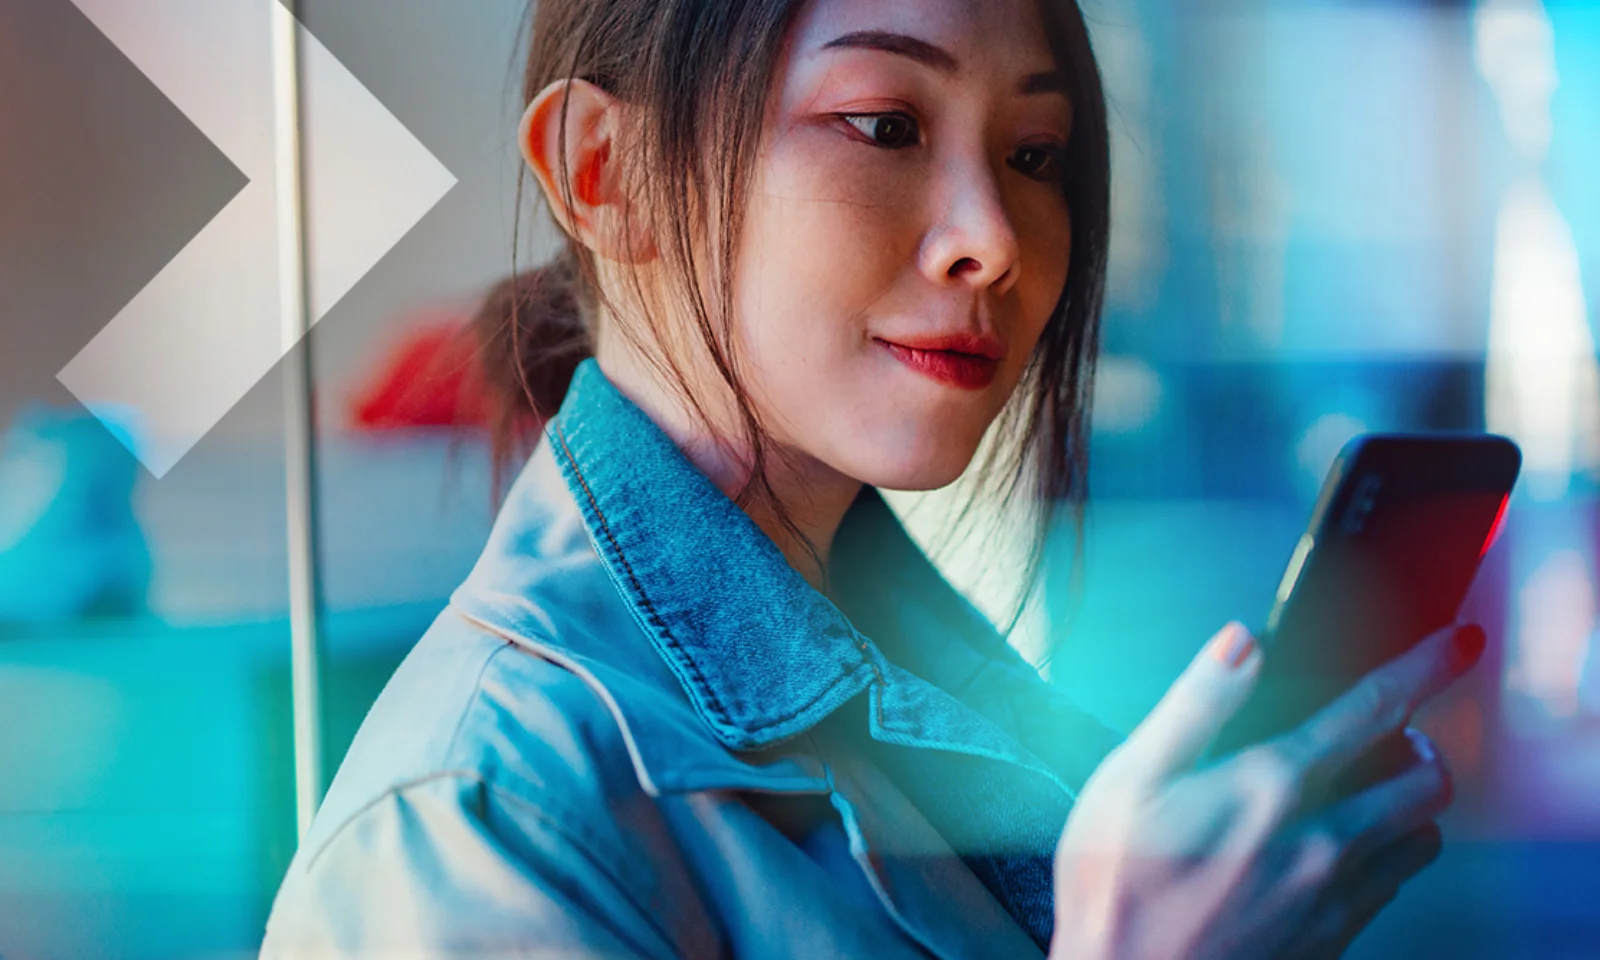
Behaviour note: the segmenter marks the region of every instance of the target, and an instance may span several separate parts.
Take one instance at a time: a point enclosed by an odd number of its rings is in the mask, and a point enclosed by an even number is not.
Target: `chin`
[[[976,452],[976,445],[945,443],[903,450],[897,456],[885,457],[883,449],[876,451],[877,456],[863,456],[850,474],[864,483],[884,489],[902,491],[927,491],[942,488],[956,481],[967,468]]]

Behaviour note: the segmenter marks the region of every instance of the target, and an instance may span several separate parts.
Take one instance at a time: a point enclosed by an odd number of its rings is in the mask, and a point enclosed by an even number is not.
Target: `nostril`
[[[949,269],[949,275],[955,276],[981,269],[981,265],[975,259],[968,257],[962,257],[955,262]]]

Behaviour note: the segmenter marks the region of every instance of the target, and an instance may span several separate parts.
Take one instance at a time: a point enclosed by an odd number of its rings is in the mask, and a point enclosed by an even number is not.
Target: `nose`
[[[1020,244],[994,171],[987,164],[965,165],[949,172],[950,189],[938,192],[943,198],[921,252],[921,268],[931,281],[941,285],[958,285],[1003,297],[1016,282],[1020,267]]]

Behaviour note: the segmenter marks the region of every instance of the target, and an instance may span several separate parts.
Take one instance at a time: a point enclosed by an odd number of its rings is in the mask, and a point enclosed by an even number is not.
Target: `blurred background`
[[[1231,617],[1259,628],[1326,468],[1344,442],[1363,430],[1489,429],[1515,436],[1525,452],[1524,478],[1467,606],[1492,636],[1486,665],[1422,719],[1458,773],[1446,855],[1357,942],[1353,956],[1580,957],[1600,947],[1600,641],[1596,641],[1600,388],[1593,291],[1600,273],[1600,3],[1570,0],[1085,0],[1112,103],[1116,140],[1112,275],[1096,401],[1083,590],[1074,593],[1070,529],[1052,538],[1044,591],[1013,635],[1027,653],[1053,648],[1049,676],[1114,725],[1131,728],[1207,636]],[[242,188],[241,174],[69,0],[8,0],[0,9],[0,788],[0,957],[250,957],[296,837],[290,658],[289,372],[309,366],[314,412],[314,575],[323,652],[323,761],[332,770],[373,697],[476,558],[494,510],[468,359],[452,336],[486,290],[512,269],[521,0],[302,0],[301,22],[459,181],[190,453],[158,480],[128,452],[141,441],[136,411],[92,419],[54,376]],[[998,617],[1010,592],[984,554],[957,544],[939,555],[953,579]],[[519,265],[539,262],[551,235],[524,207]],[[938,537],[911,497],[897,497],[920,536]]]

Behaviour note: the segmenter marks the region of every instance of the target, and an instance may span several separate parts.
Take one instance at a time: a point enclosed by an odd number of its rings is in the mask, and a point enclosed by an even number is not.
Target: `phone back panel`
[[[1231,749],[1266,738],[1294,726],[1352,686],[1355,681],[1454,620],[1501,520],[1520,466],[1520,453],[1511,441],[1490,435],[1386,435],[1364,435],[1347,446],[1331,469],[1305,535],[1297,546],[1262,637],[1266,660],[1256,695],[1219,739],[1218,749]]]

